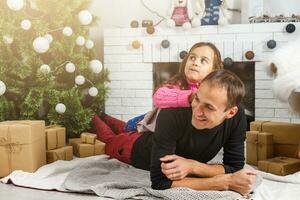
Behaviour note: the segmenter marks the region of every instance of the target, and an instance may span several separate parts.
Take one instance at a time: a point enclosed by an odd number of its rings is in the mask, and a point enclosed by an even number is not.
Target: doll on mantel
[[[196,3],[196,7],[198,11],[201,21],[201,25],[224,25],[228,24],[228,13],[227,8],[228,8],[226,0],[197,0]]]
[[[189,29],[193,26],[194,27],[200,26],[200,22],[198,18],[195,15],[191,1],[192,0],[172,0],[172,2],[171,7],[168,19],[167,24],[169,27],[181,26],[185,29]]]

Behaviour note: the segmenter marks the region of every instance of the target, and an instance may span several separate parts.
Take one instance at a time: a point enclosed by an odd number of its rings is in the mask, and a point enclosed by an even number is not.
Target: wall
[[[97,26],[91,29],[91,37],[95,43],[98,54],[97,56],[103,61],[103,28],[111,28],[130,27],[130,22],[133,20],[137,20],[140,22],[144,19],[150,19],[157,23],[161,18],[147,10],[143,5],[141,0],[93,0],[89,10],[95,15],[101,18],[101,20]],[[161,15],[166,16],[168,10],[170,5],[170,0],[144,0],[144,3],[151,9]],[[227,0],[229,7],[234,8],[241,9],[241,0]],[[231,23],[240,23],[241,18],[239,13],[230,13]],[[164,26],[163,22],[161,25]]]
[[[103,58],[103,29],[106,28],[129,27],[131,21],[135,19],[140,22],[144,19],[150,19],[154,21],[154,22],[158,22],[160,18],[146,9],[143,5],[141,0],[93,0],[91,5],[90,10],[93,14],[101,18],[99,25],[91,29],[91,37],[95,42],[98,54],[97,56],[102,60]],[[252,15],[249,9],[249,3],[263,1],[264,5],[263,11],[267,13],[279,14],[300,13],[300,0],[257,0],[253,1],[245,0],[227,0],[228,6],[231,8],[240,9],[244,10],[242,14],[235,12],[230,12],[230,19],[231,23],[235,24],[243,22],[243,23],[247,23],[247,18]],[[161,15],[165,16],[169,8],[170,0],[144,0],[144,2],[148,7],[157,12]]]

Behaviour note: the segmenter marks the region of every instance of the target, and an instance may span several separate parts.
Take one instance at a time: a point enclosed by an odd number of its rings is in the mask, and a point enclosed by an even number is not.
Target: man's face
[[[205,83],[201,84],[192,103],[192,108],[193,112],[192,119],[192,125],[197,129],[210,129],[215,127],[222,123],[225,119],[233,117],[237,113],[237,108],[236,106],[226,110],[227,98],[227,91],[223,88],[216,86],[211,87],[210,85],[204,82]]]

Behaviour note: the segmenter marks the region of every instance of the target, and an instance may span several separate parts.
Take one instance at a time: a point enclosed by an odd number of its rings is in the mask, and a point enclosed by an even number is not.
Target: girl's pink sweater
[[[200,84],[194,83],[190,83],[189,81],[189,89],[187,90],[181,90],[178,85],[166,85],[161,87],[157,90],[153,96],[154,107],[161,108],[180,107],[189,107],[190,105],[188,98],[191,94],[191,93],[196,91],[198,89],[199,85]]]

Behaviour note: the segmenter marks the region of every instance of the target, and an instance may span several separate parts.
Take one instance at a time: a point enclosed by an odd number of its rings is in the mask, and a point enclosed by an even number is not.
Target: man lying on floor
[[[242,169],[244,165],[244,146],[246,127],[246,119],[243,108],[239,105],[245,93],[244,85],[240,79],[232,73],[226,70],[219,70],[211,73],[204,79],[196,93],[191,107],[183,108],[174,108],[162,109],[158,116],[156,124],[155,133],[148,132],[144,133],[132,132],[128,133],[124,132],[124,123],[116,119],[106,115],[101,120],[96,114],[93,118],[93,123],[98,139],[106,143],[106,154],[121,161],[142,169],[150,170],[151,180],[153,189],[166,189],[176,187],[188,187],[197,190],[232,190],[244,195],[250,193],[255,181],[256,173],[252,170]],[[209,161],[224,147],[223,164],[205,164]]]

